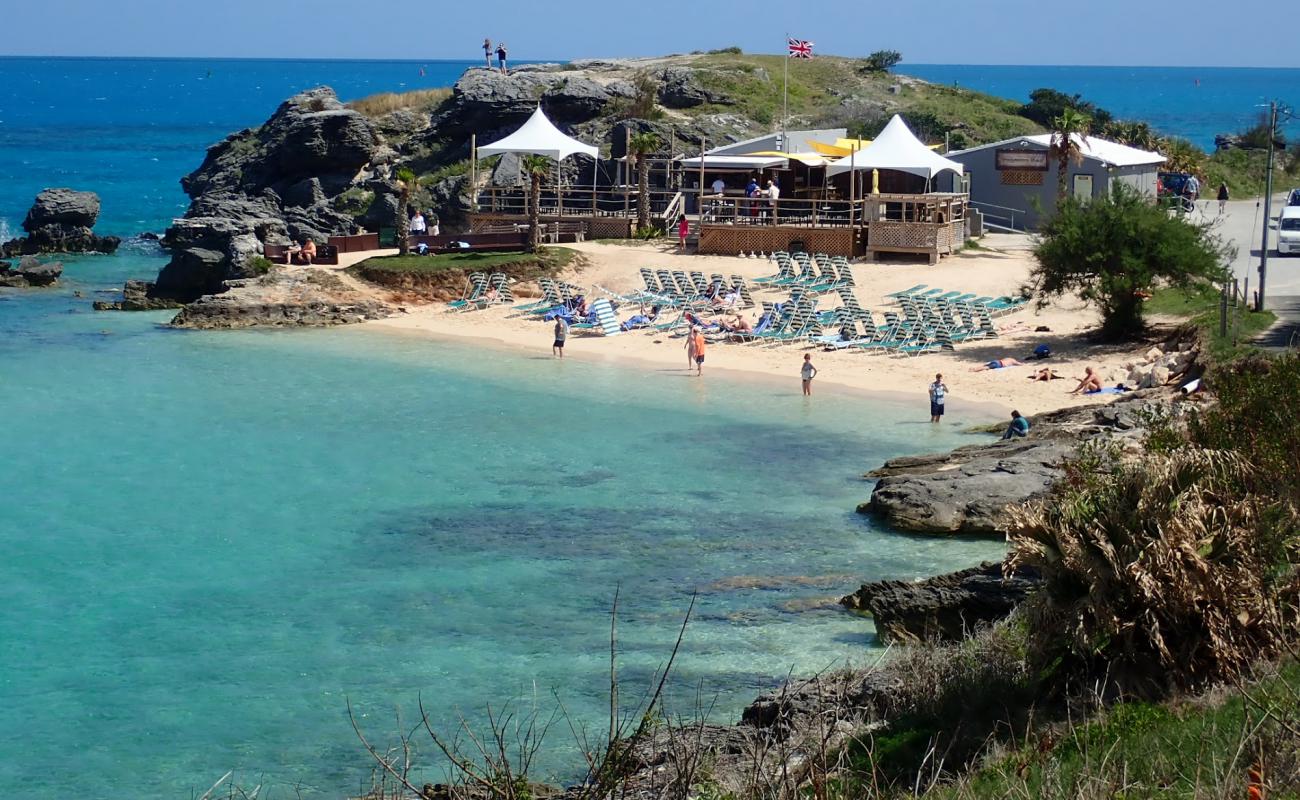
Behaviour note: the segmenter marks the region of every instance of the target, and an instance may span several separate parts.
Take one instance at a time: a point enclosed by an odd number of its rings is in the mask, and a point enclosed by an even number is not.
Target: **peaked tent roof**
[[[842,158],[828,165],[827,174],[833,175],[854,170],[866,170],[885,169],[905,172],[929,179],[941,172],[949,170],[961,175],[964,169],[961,163],[948,159],[934,152],[916,138],[899,115],[895,115],[870,145],[851,156]]]
[[[549,120],[539,105],[526,122],[515,132],[494,143],[477,148],[479,157],[508,153],[519,153],[543,155],[558,161],[575,154],[584,154],[594,159],[598,157],[599,149],[564,134]]]

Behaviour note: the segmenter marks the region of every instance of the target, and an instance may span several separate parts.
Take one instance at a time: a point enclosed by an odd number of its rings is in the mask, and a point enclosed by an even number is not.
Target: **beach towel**
[[[1107,387],[1102,389],[1093,391],[1086,392],[1084,393],[1090,395],[1101,394],[1107,394],[1120,395],[1125,393],[1130,390],[1118,387]]]

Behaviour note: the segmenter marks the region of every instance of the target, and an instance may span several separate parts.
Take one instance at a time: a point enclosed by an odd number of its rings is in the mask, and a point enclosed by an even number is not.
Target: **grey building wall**
[[[1007,217],[1014,217],[1016,226],[1035,230],[1043,220],[1054,212],[1056,203],[1058,164],[1053,160],[1049,160],[1049,169],[1041,174],[1042,182],[1036,185],[1011,185],[1003,182],[1003,177],[996,167],[997,146],[947,154],[948,158],[962,163],[969,177],[971,202],[979,203],[988,223],[1007,225]],[[1075,175],[1088,175],[1092,177],[1092,196],[1097,197],[1109,192],[1111,180],[1123,182],[1154,196],[1158,166],[1154,165],[1112,168],[1096,160],[1085,158],[1078,164],[1070,163],[1067,175],[1068,191],[1075,191]],[[1010,144],[1007,149],[1045,151],[1047,148],[1032,143]],[[1015,212],[989,208],[988,205],[1009,208]],[[958,181],[953,180],[954,190]]]

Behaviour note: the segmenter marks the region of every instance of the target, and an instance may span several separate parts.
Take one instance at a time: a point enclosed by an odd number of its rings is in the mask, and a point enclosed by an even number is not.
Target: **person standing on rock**
[[[935,380],[929,387],[931,423],[939,423],[944,413],[945,401],[947,389],[946,384],[944,384],[942,374],[936,374]]]
[[[492,63],[491,63],[493,48],[492,42],[489,38],[485,38],[482,46],[485,54],[485,64],[488,69],[492,69]]]
[[[498,43],[496,50],[499,71],[503,74],[508,74],[507,63],[507,51],[505,43]]]

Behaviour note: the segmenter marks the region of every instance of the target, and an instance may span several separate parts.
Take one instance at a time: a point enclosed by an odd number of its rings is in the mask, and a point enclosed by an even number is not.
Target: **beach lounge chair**
[[[898,298],[905,296],[911,296],[919,292],[928,286],[925,284],[917,284],[907,289],[887,294],[883,296],[883,299],[888,300],[895,300]]]
[[[599,298],[591,305],[589,315],[595,317],[595,322],[584,322],[571,325],[571,330],[583,334],[598,334],[606,336],[617,335],[622,332],[611,301],[606,298]]]
[[[468,279],[469,285],[460,299],[448,303],[449,310],[458,311],[477,306],[472,305],[487,292],[488,280],[486,274],[477,272],[471,274]]]

